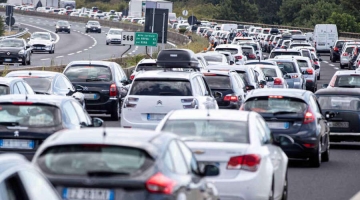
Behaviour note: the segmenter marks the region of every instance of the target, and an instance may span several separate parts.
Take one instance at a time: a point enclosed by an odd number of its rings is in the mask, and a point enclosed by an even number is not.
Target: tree
[[[347,13],[354,16],[359,20],[360,20],[359,9],[360,11],[360,1],[358,0],[340,0],[340,3],[345,12]]]
[[[341,13],[333,12],[329,18],[328,18],[327,22],[332,24],[336,24],[339,31],[348,32],[356,32],[360,31],[360,25],[356,22],[356,18],[353,16],[347,13]]]
[[[242,21],[250,22],[254,22],[258,21],[258,9],[256,4],[252,3],[248,0],[225,0],[219,5],[219,10],[216,16],[217,19],[229,20]]]
[[[259,17],[259,21],[266,24],[278,24],[280,21],[280,19],[277,13],[280,9],[281,3],[282,5],[282,0],[256,0],[257,8],[258,6]]]

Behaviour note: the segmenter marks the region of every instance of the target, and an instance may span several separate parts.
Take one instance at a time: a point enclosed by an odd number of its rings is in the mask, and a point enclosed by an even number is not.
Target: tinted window
[[[5,200],[20,200],[29,199],[25,193],[24,194],[24,189],[18,174],[13,174],[5,179],[0,185],[0,199]]]
[[[261,68],[265,76],[276,77],[277,77],[277,74],[275,69],[271,68]]]
[[[350,47],[346,48],[345,52],[350,53],[353,51],[354,47]]]
[[[130,174],[147,169],[153,162],[153,161],[146,152],[140,149],[127,147],[116,146],[84,144],[85,145],[72,145],[56,146],[47,150],[39,157],[38,162],[41,169],[46,173],[53,174],[76,175],[87,175],[88,173],[101,171],[104,172]]]
[[[345,42],[343,41],[339,41],[336,43],[336,47],[341,48],[342,48]]]
[[[0,95],[6,95],[10,93],[10,88],[6,85],[0,85]]]
[[[356,76],[348,75],[342,75],[340,76],[338,75],[335,82],[335,87],[347,87],[351,88],[352,87],[356,87],[356,88],[360,87],[360,76],[354,75]]]
[[[189,171],[187,167],[186,163],[184,159],[181,151],[175,141],[174,140],[170,143],[169,148],[169,150],[171,154],[173,159],[176,164],[174,167],[175,167],[175,172],[181,174],[188,174]]]
[[[215,51],[223,51],[230,52],[232,54],[237,54],[238,53],[238,49],[230,48],[216,48]]]
[[[283,51],[273,51],[272,53],[271,51],[270,58],[274,58],[275,56],[284,55],[288,55],[301,56],[301,53],[299,52]]]
[[[78,66],[74,65],[74,66],[69,67],[64,73],[68,78],[71,82],[82,82],[103,81],[109,81],[113,80],[111,70],[109,67],[105,66],[96,65],[88,66]]]
[[[224,55],[220,54],[221,55],[205,55],[203,56],[206,61],[209,62],[223,62]]]
[[[272,96],[266,97],[268,96],[264,97],[260,97],[252,98],[246,101],[244,108],[245,110],[249,111],[253,111],[261,113],[275,113],[281,111],[287,112],[304,113],[307,108],[307,104],[303,101],[299,99],[295,98],[279,96]]]
[[[5,40],[1,40],[0,43],[0,47],[24,47],[24,42],[21,40],[7,39],[3,39]]]
[[[42,78],[38,77],[40,78],[24,78],[24,79],[30,86],[35,92],[41,92],[45,93],[49,91],[51,86],[52,80],[53,79],[47,78]]]
[[[360,98],[356,96],[352,96],[326,95],[322,95],[318,96],[318,101],[320,105],[321,109],[338,110],[343,110],[360,111]]]
[[[242,45],[252,46],[256,52],[258,49],[258,47],[256,43],[239,43],[240,47]]]
[[[33,199],[51,199],[55,200],[59,198],[55,190],[51,187],[49,182],[42,176],[36,173],[36,172],[25,170],[23,170],[19,172],[19,173],[25,188],[32,200]]]
[[[233,88],[231,86],[230,77],[228,76],[222,76],[216,75],[218,76],[205,76],[205,78],[208,84],[211,89],[229,89]]]
[[[159,70],[159,68],[158,68],[156,63],[142,63],[144,64],[139,64],[136,69],[136,71],[144,70],[145,71]]]
[[[297,60],[297,65],[298,63],[299,67],[304,68],[306,68],[311,67],[307,64],[309,63],[305,60]]]
[[[141,95],[162,96],[190,96],[192,95],[190,83],[188,80],[172,80],[150,79],[148,80],[144,79],[135,79],[130,92],[130,95]]]
[[[292,62],[277,62],[277,64],[280,70],[287,73],[297,73],[296,67],[294,63]]]
[[[242,47],[242,49],[243,53],[248,54],[253,54],[254,53],[252,48],[250,48]]]
[[[192,172],[198,173],[198,167],[197,162],[194,157],[193,154],[189,148],[181,141],[177,141],[179,146],[183,153],[186,163],[188,166],[188,168],[192,170]]]

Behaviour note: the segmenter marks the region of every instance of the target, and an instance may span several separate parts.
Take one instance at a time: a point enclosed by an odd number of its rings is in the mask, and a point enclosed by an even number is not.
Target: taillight
[[[281,46],[282,49],[286,48],[284,47],[286,46]]]
[[[188,99],[181,99],[181,103],[183,104],[183,108],[186,109],[198,109],[198,101],[196,99],[190,98]]]
[[[305,143],[302,145],[308,148],[313,148],[317,145],[310,143]]]
[[[313,113],[309,107],[304,116],[304,119],[303,124],[307,124],[311,123],[315,121],[315,117]]]
[[[344,54],[343,52],[343,56],[348,56],[349,55],[346,51]]]
[[[279,78],[275,78],[274,81],[274,85],[282,85],[283,84],[281,79]]]
[[[225,101],[236,102],[239,100],[237,96],[230,95],[226,95],[223,100]]]
[[[245,170],[253,172],[257,171],[258,168],[260,164],[261,158],[261,156],[256,154],[250,154],[246,155],[231,157],[227,164],[227,169],[232,170]]]
[[[137,104],[136,103],[138,102],[139,98],[128,97],[124,102],[124,108],[132,108],[136,107]]]
[[[146,185],[147,190],[151,193],[157,193],[168,194],[172,194],[174,187],[176,184],[176,182],[167,177],[160,173],[158,173],[154,175],[148,180],[147,180],[145,185]]]
[[[235,59],[239,60],[243,58],[242,57],[241,55],[239,56],[235,56]]]
[[[117,89],[116,83],[115,85],[114,83],[110,85],[110,88],[109,93],[110,97],[116,97],[118,92]]]
[[[253,54],[249,54],[249,58],[254,59],[257,57]]]
[[[306,70],[307,74],[311,74],[309,75],[313,74],[313,70],[309,68],[307,69]]]
[[[336,47],[334,47],[334,51],[338,51],[340,50]]]
[[[12,102],[13,105],[31,105],[34,103],[32,102]]]
[[[130,80],[133,80],[135,76],[136,75],[131,75],[130,78]]]
[[[298,75],[293,75],[290,77],[294,78],[298,78]]]

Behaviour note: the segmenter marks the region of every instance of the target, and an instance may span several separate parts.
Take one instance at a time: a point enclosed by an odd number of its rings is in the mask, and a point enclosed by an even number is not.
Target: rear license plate
[[[90,100],[98,99],[97,98],[97,94],[84,94],[84,98]]]
[[[13,60],[11,59],[4,59],[5,62],[11,62]]]
[[[268,127],[271,129],[288,129],[289,127],[289,123],[287,122],[267,122]]]
[[[34,149],[34,141],[32,140],[14,139],[1,139],[0,142],[0,148],[6,148],[23,149]]]
[[[93,28],[93,30],[96,30],[96,28]]]
[[[348,128],[349,126],[349,122],[328,122],[329,127],[345,128]]]
[[[319,46],[325,46],[325,44],[323,43],[319,43]]]
[[[105,189],[85,188],[66,188],[63,190],[62,197],[63,199],[80,200],[86,199],[89,200],[114,200],[114,192],[113,190]]]
[[[153,121],[158,121],[162,120],[165,116],[165,114],[147,114],[147,119]]]

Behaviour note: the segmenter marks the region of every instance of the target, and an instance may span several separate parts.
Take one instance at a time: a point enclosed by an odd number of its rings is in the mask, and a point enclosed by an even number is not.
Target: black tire
[[[113,120],[117,120],[115,121],[119,120],[120,116],[120,104],[118,100],[117,105],[117,109],[112,110],[111,113],[111,119]]]
[[[269,196],[269,200],[274,200],[274,177],[273,179],[271,189]]]
[[[4,62],[0,62],[0,65],[4,64],[2,63]]]
[[[317,80],[320,80],[320,73],[317,77]]]
[[[286,171],[284,183],[282,195],[281,200],[287,200],[288,198],[288,177],[287,173],[288,175],[287,171]]]
[[[70,34],[70,31],[68,31],[68,34]]]
[[[336,61],[334,57],[333,56],[330,58],[331,62],[335,63]]]
[[[315,152],[313,156],[309,158],[309,162],[310,166],[315,168],[319,168],[321,164],[321,160],[322,156],[321,151],[321,142],[319,139],[319,143],[317,148],[316,149],[316,154]]]
[[[87,30],[84,32],[88,33],[90,31]]]
[[[26,63],[26,58],[24,59],[23,60],[21,64],[24,66],[26,66],[27,62]]]
[[[330,158],[330,139],[328,134],[327,139],[327,147],[326,151],[322,153],[322,158],[321,158],[323,162],[328,162]]]
[[[58,31],[55,31],[55,33],[58,33]]]
[[[107,43],[106,41],[106,45],[109,45],[108,41]]]
[[[340,69],[344,69],[344,64],[343,66],[340,62]]]
[[[98,33],[101,33],[101,30],[99,30]]]

